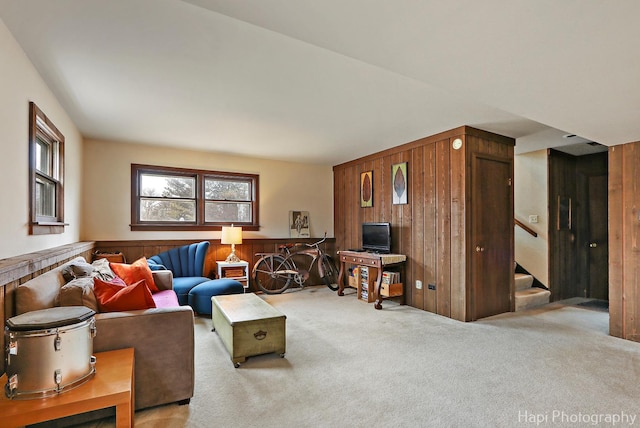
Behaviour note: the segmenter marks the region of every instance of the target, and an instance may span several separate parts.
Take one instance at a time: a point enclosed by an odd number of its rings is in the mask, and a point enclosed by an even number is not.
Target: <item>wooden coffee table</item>
[[[8,399],[4,393],[0,393],[0,427],[17,427],[109,407],[116,406],[116,427],[132,427],[134,415],[134,348],[119,350],[96,353],[96,373],[92,379],[75,388],[51,397],[31,399]],[[0,383],[3,389],[7,382],[6,373],[0,379]]]

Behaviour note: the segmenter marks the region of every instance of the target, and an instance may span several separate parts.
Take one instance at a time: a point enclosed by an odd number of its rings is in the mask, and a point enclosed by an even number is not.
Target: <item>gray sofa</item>
[[[187,404],[194,393],[194,312],[189,306],[177,306],[122,312],[96,313],[95,320],[97,333],[93,343],[94,354],[99,352],[132,347],[135,351],[135,410],[175,402]],[[84,258],[79,257],[18,286],[15,293],[16,303],[16,315],[30,311],[53,307],[57,305],[59,292],[66,282],[62,273],[64,268],[76,262],[85,262]],[[157,271],[153,273],[155,282],[159,289],[172,289],[172,275],[170,271]]]

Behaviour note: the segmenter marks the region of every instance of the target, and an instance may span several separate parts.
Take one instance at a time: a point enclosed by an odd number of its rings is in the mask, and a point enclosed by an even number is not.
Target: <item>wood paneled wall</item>
[[[640,142],[636,142],[609,148],[609,298],[610,334],[617,337],[640,342]]]
[[[409,143],[355,160],[334,167],[334,225],[337,251],[361,247],[361,223],[375,221],[390,222],[392,226],[392,252],[407,255],[405,284],[406,302],[415,307],[459,320],[468,320],[468,296],[467,255],[470,247],[467,238],[470,218],[466,208],[469,203],[469,180],[467,174],[471,161],[470,151],[513,159],[514,139],[464,126],[459,128]],[[407,162],[408,190],[408,204],[393,206],[391,166],[401,162]],[[373,170],[373,207],[360,207],[360,173]],[[450,145],[455,138],[464,139],[462,150],[453,150]],[[422,290],[415,287],[416,279],[423,282]],[[429,289],[429,284],[435,285],[435,290]]]

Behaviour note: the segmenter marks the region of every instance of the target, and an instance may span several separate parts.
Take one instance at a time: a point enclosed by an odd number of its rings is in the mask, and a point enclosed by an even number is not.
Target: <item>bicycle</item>
[[[303,288],[311,270],[315,265],[325,285],[335,292],[338,288],[338,270],[332,258],[319,247],[326,239],[326,232],[324,238],[314,243],[286,243],[278,246],[279,252],[269,253],[255,253],[260,257],[253,267],[252,274],[255,282],[260,290],[267,294],[281,294],[294,283]],[[308,270],[299,269],[294,260],[293,256],[305,256],[311,258]],[[307,247],[300,250],[292,251],[293,247]]]

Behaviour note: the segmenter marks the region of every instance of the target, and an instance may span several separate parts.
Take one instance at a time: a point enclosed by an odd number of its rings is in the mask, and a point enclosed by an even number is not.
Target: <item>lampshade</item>
[[[240,260],[235,253],[235,244],[242,244],[242,227],[234,227],[233,224],[230,226],[223,226],[221,236],[221,244],[226,245],[231,245],[231,252],[227,258],[225,262],[239,262]]]
[[[242,227],[235,227],[232,225],[230,226],[223,226],[222,229],[221,240],[221,244],[229,245],[230,244],[242,244]]]

